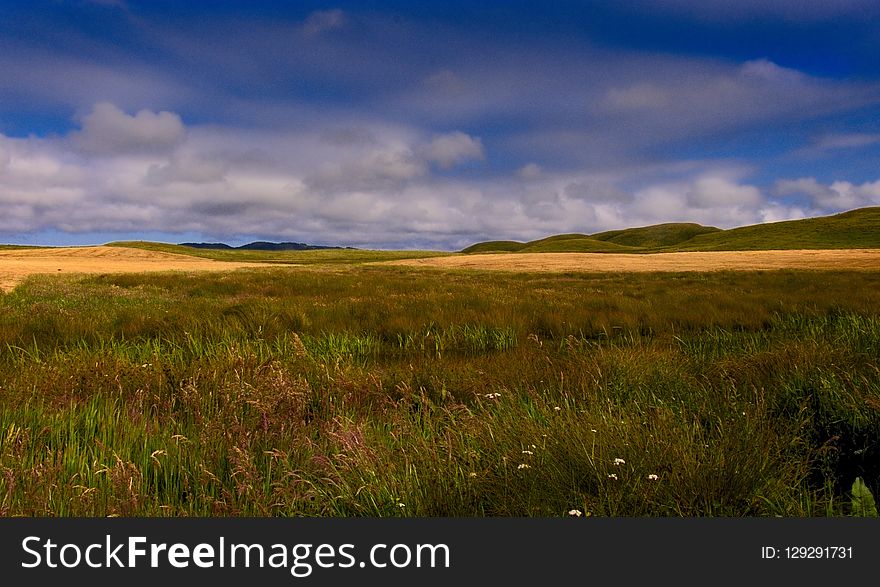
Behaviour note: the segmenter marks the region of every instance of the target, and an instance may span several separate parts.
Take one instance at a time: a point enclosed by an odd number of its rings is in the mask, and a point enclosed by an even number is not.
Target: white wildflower
[[[583,512],[577,509],[571,509],[573,510],[569,510],[568,515],[574,517],[581,517],[583,514]]]
[[[523,464],[519,464],[517,468],[519,470],[527,469],[531,468],[530,465],[529,465],[525,463],[521,463]]]
[[[616,474],[613,473],[608,475],[608,478],[611,479],[617,480],[618,478],[617,474]]]
[[[649,474],[647,478],[649,479],[647,480],[657,480],[659,479],[658,475],[654,474]]]
[[[617,466],[622,465],[620,464],[625,464],[626,461],[624,459],[620,458],[615,458],[613,462],[614,465]]]

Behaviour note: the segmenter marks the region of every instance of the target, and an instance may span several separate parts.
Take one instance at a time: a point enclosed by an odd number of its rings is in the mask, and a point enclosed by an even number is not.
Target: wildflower
[[[522,454],[528,455],[532,455],[534,454],[533,451],[528,450],[524,450],[523,449]]]
[[[569,510],[568,515],[574,517],[581,517],[583,514],[583,512],[577,509],[571,509],[573,510]]]
[[[613,462],[614,465],[617,466],[622,465],[620,464],[625,464],[625,460],[621,458],[615,458]]]
[[[554,406],[554,411],[561,411],[562,408],[559,406]]]
[[[658,475],[654,474],[649,474],[647,478],[649,479],[647,480],[657,480],[659,479]]]
[[[472,478],[476,478],[477,477],[477,473],[475,472],[470,472],[468,476]]]
[[[617,480],[618,478],[619,477],[615,474],[613,473],[608,475],[608,478],[611,479]]]
[[[518,470],[529,469],[530,467],[531,466],[525,463],[521,463],[523,464],[519,464],[517,468]]]
[[[484,398],[485,397],[489,399],[493,399],[497,398],[501,396],[501,394],[497,392],[493,393],[491,393],[485,394]]]
[[[591,432],[596,433],[597,433],[597,430],[595,429],[591,429]]]
[[[401,508],[405,508],[407,506],[402,502],[398,502],[397,505],[397,507]]]

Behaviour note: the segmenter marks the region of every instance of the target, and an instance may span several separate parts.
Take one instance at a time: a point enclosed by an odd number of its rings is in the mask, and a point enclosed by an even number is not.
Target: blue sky
[[[140,237],[171,242],[281,240],[366,247],[455,249],[486,238],[531,239],[562,232],[591,232],[661,222],[690,221],[725,227],[834,213],[880,202],[880,4],[874,0],[794,1],[632,0],[540,3],[534,2],[141,2],[134,0],[0,2],[0,243],[85,244]]]

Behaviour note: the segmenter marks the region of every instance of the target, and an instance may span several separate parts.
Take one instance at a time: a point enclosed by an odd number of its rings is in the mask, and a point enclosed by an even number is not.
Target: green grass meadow
[[[849,490],[859,476],[876,496],[880,480],[880,272],[766,272],[654,274],[526,274],[444,271],[346,264],[337,250],[290,254],[303,258],[332,257],[312,266],[191,275],[180,273],[33,277],[0,299],[0,516],[564,516],[572,508],[594,516],[835,516],[851,514]]]

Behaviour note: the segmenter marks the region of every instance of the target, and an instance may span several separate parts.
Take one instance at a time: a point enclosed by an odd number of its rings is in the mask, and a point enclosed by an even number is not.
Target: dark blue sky
[[[0,3],[0,241],[63,244],[146,237],[156,240],[292,240],[360,246],[456,248],[486,238],[534,238],[557,232],[590,232],[665,221],[694,221],[723,227],[817,215],[880,203],[880,4],[873,0],[801,1],[621,0],[614,2],[259,2],[54,1]]]

